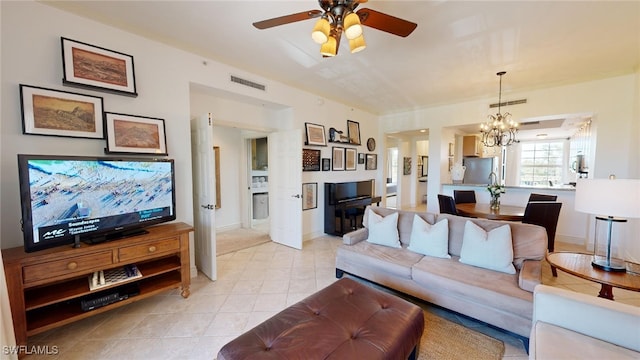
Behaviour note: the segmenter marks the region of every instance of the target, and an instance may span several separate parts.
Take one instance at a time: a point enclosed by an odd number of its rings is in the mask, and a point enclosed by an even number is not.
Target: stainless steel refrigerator
[[[470,184],[488,184],[490,181],[489,177],[492,171],[498,175],[497,158],[492,157],[486,158],[465,157],[463,160],[463,164],[466,168],[464,174],[463,183]]]

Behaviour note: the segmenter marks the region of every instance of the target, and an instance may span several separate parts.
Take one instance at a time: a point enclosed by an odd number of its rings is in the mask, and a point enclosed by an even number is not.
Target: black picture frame
[[[105,139],[103,119],[103,98],[59,90],[20,84],[19,86],[21,105],[22,129],[23,134],[96,139]]]
[[[335,171],[341,171],[345,170],[344,162],[345,158],[345,148],[343,147],[332,147],[332,170]]]
[[[320,167],[321,151],[316,149],[303,149],[302,162],[302,171],[320,171]]]
[[[355,171],[357,166],[357,150],[354,148],[346,148],[345,151],[345,170],[350,171]]]
[[[104,113],[105,123],[105,132],[107,143],[104,153],[111,154],[119,153],[124,154],[142,154],[160,156],[164,156],[168,155],[166,141],[166,135],[164,119],[135,115],[106,112]]]
[[[359,127],[359,123],[351,120],[347,120],[347,135],[349,140],[349,144],[356,145],[361,145],[360,131]]]
[[[305,145],[318,146],[326,146],[327,144],[326,139],[326,135],[325,130],[323,125],[315,124],[306,122],[305,124],[306,140]]]
[[[302,183],[302,210],[308,210],[317,208],[317,190],[318,186],[317,181],[313,183]]]
[[[377,154],[366,154],[365,165],[365,170],[377,170]]]
[[[331,159],[329,158],[322,158],[322,171],[330,171],[331,169]]]
[[[98,90],[133,97],[137,97],[133,56],[75,40],[61,37],[63,73],[63,81],[64,85]]]
[[[358,153],[358,164],[364,164],[365,162],[365,154],[363,153]]]

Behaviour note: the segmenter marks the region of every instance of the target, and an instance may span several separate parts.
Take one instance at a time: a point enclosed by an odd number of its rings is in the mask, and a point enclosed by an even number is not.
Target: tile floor
[[[230,340],[283,309],[335,281],[334,269],[335,251],[341,240],[336,237],[324,236],[305,242],[302,252],[272,242],[218,257],[218,280],[213,282],[201,274],[192,280],[191,296],[185,300],[175,291],[153,297],[56,329],[31,337],[29,345],[56,346],[59,351],[58,355],[39,356],[31,355],[25,359],[119,359],[214,359],[219,349]],[[438,313],[462,324],[504,341],[506,347],[504,359],[526,359],[527,355],[519,338],[470,319],[436,308]],[[544,266],[544,283],[596,295],[599,289],[598,285],[560,272],[558,278],[552,278],[549,266]],[[640,306],[640,294],[614,289],[616,300]],[[557,244],[558,250],[577,250],[572,246]]]

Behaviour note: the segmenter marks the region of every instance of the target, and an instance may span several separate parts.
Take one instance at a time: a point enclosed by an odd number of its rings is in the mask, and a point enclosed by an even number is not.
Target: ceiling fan
[[[355,12],[359,4],[367,2],[369,0],[318,0],[319,6],[324,10],[310,10],[256,22],[252,24],[259,29],[264,29],[319,17],[312,31],[312,37],[315,42],[321,45],[321,54],[326,57],[336,55],[343,32],[347,36],[352,54],[362,50],[366,47],[361,24],[398,36],[407,37],[416,28],[418,24],[370,9],[363,8]]]

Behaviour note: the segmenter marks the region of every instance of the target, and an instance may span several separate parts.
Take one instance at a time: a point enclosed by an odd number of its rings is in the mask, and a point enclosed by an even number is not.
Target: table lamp
[[[611,258],[611,242],[613,223],[625,223],[627,218],[640,218],[640,179],[616,179],[613,174],[607,179],[578,179],[576,184],[575,209],[577,211],[596,215],[594,253],[593,266],[606,271],[617,271],[622,272],[626,271],[625,261]],[[605,221],[607,225],[606,251],[604,255],[599,254],[598,237],[598,221]]]

